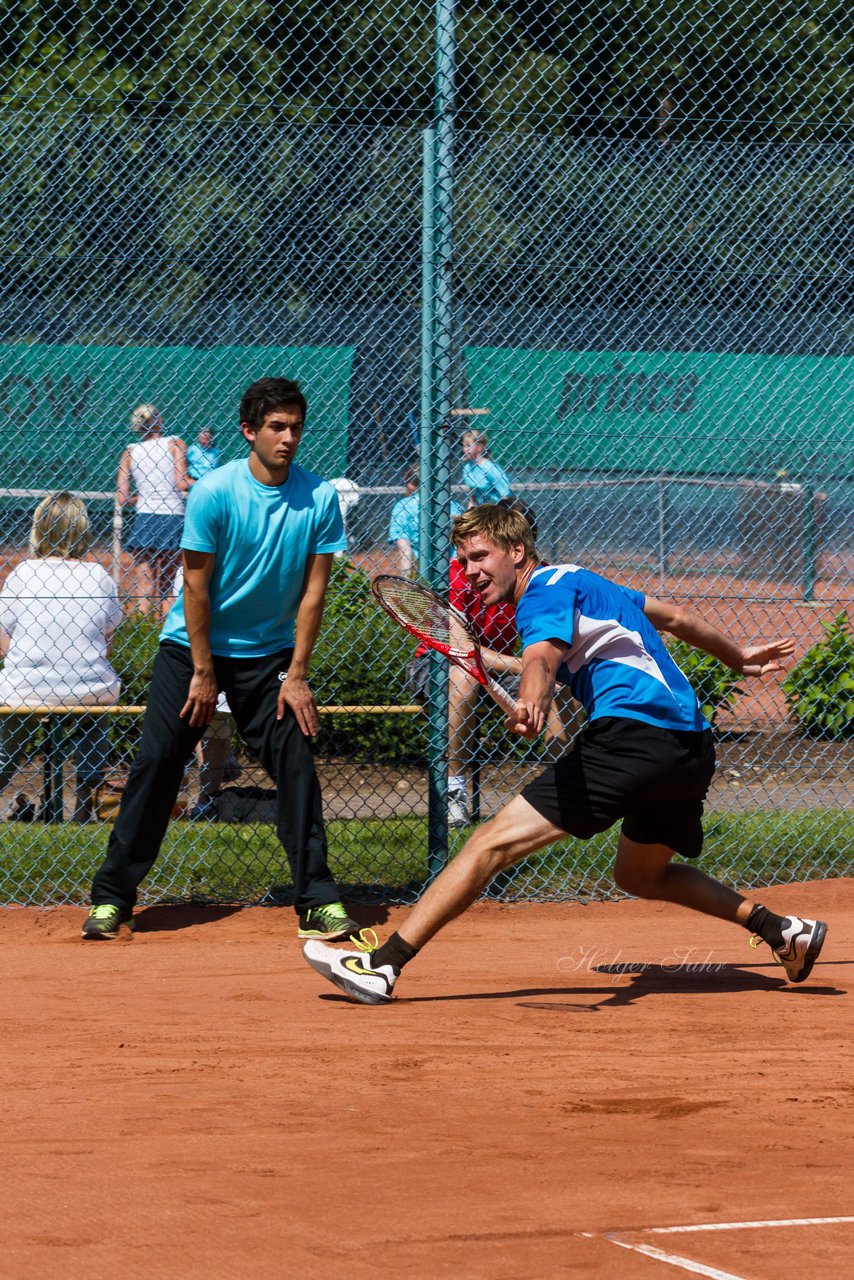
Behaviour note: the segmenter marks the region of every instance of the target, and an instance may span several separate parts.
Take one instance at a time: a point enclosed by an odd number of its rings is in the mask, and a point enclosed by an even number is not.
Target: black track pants
[[[280,722],[275,716],[282,674],[288,670],[292,649],[252,660],[214,657],[215,672],[243,738],[275,782],[277,793],[277,833],[287,855],[293,880],[296,913],[340,899],[340,893],[329,871],[320,788],[310,744],[289,710]],[[156,656],[138,753],[133,762],[105,858],[92,883],[92,902],[134,907],[139,886],[156,861],[187,763],[204,730],[192,727],[178,714],[185,703],[193,670],[190,649],[164,641]]]

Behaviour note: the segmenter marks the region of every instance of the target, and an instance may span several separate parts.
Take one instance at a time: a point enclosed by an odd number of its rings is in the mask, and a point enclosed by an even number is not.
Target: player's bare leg
[[[136,575],[135,592],[137,612],[145,617],[152,609],[152,600],[155,590],[155,569],[153,563],[148,557],[138,559],[136,566]]]
[[[161,621],[165,621],[174,599],[172,592],[175,578],[180,562],[180,553],[164,552],[157,556],[154,562],[154,576],[152,590],[152,596]]]
[[[790,981],[800,983],[808,976],[821,950],[826,933],[826,925],[821,921],[793,916],[780,917],[755,901],[751,901],[689,864],[671,862],[674,852],[665,846],[638,844],[621,834],[614,869],[616,885],[636,897],[671,902],[707,915],[737,923],[749,929],[770,946],[775,957],[783,966]]]
[[[473,676],[452,664],[449,669],[448,710],[448,773],[449,777],[448,820],[451,827],[465,826],[469,819],[469,805],[465,782],[465,771],[471,753],[468,744],[475,727],[475,718],[479,713],[479,706],[481,685]]]
[[[715,880],[694,866],[686,863],[673,863],[674,851],[660,844],[639,844],[621,834],[613,874],[617,886],[634,897],[668,901],[715,917],[740,923],[746,922],[753,904],[729,887]]]
[[[494,818],[478,827],[459,853],[429,886],[410,913],[401,929],[375,951],[368,943],[359,944],[371,956],[343,951],[315,942],[308,942],[303,949],[303,954],[310,965],[354,1000],[370,1004],[388,1003],[401,969],[441,928],[463,912],[476,900],[495,873],[567,834],[543,818],[524,798],[517,797],[506,805]]]
[[[308,943],[303,952],[311,966],[354,999],[364,1003],[388,1003],[400,971],[436,933],[475,901],[495,874],[533,852],[567,835],[544,818],[523,797],[517,797],[474,833],[457,856],[428,887],[398,931],[377,949],[365,942],[366,955],[338,951],[322,944]],[[822,922],[794,917],[780,917],[746,898],[692,866],[672,863],[673,851],[663,845],[641,845],[621,836],[614,872],[618,885],[636,897],[664,900],[742,925],[765,940],[793,983],[807,978],[821,950],[827,928]]]
[[[501,809],[493,818],[479,826],[457,855],[428,887],[411,911],[399,931],[399,936],[418,950],[443,927],[473,903],[496,873],[567,834],[540,815],[523,797],[516,797]]]

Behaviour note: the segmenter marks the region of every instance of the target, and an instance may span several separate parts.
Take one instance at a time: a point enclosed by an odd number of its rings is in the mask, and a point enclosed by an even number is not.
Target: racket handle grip
[[[514,716],[517,704],[515,699],[496,681],[487,676],[487,683],[486,688],[490,695],[499,707],[509,716]]]

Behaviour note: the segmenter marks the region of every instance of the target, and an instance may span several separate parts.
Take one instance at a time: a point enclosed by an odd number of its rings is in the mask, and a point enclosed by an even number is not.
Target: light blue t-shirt
[[[189,490],[181,548],[215,554],[215,563],[209,585],[211,608],[210,650],[217,655],[239,658],[267,656],[294,645],[294,619],[300,603],[307,556],[347,550],[336,490],[330,483],[292,463],[286,482],[279,486],[267,486],[254,479],[245,458],[212,470]],[[160,638],[189,646],[181,591],[168,616]]]
[[[512,494],[512,488],[507,474],[496,462],[488,458],[482,458],[478,461],[468,460],[463,462],[462,473],[463,483],[471,490],[474,504],[494,503]]]
[[[420,525],[419,504],[419,494],[415,492],[398,499],[394,504],[391,511],[388,535],[389,542],[394,543],[402,539],[407,540],[416,555],[418,550]]]
[[[629,718],[672,730],[702,731],[708,727],[689,681],[675,664],[659,634],[643,612],[644,594],[618,585],[593,572],[572,564],[537,568],[516,608],[516,624],[524,647],[545,640],[557,640],[569,645],[569,652],[556,677],[584,707],[590,720],[606,716]]]
[[[205,448],[197,443],[193,443],[187,447],[187,467],[190,477],[197,480],[220,465],[220,450],[212,446]]]
[[[397,500],[392,508],[389,525],[388,538],[390,543],[394,543],[404,538],[410,545],[414,557],[418,558],[420,542],[420,520],[419,493],[416,491]],[[450,519],[462,513],[460,506],[452,499],[450,505]],[[449,559],[454,553],[454,548],[449,544]]]

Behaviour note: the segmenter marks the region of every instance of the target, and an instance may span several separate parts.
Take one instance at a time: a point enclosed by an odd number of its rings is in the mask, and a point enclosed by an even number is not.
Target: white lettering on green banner
[[[726,354],[582,352],[469,347],[464,351],[469,406],[489,409],[489,415],[477,423],[488,431],[491,452],[502,465],[587,470],[772,476],[783,470],[799,475],[836,476],[850,474],[854,440],[854,362],[848,357],[737,355]]]
[[[353,355],[352,347],[139,347],[80,345],[0,344],[0,411],[3,421],[0,450],[4,487],[27,488],[64,487],[104,491],[114,489],[120,452],[134,439],[129,422],[131,410],[140,403],[154,403],[163,414],[165,431],[192,442],[203,426],[212,427],[224,461],[243,455],[249,449],[238,428],[238,404],[248,384],[262,376],[283,376],[298,381],[310,405],[307,427],[299,458],[301,464],[327,477],[343,473],[346,466],[350,379]]]

